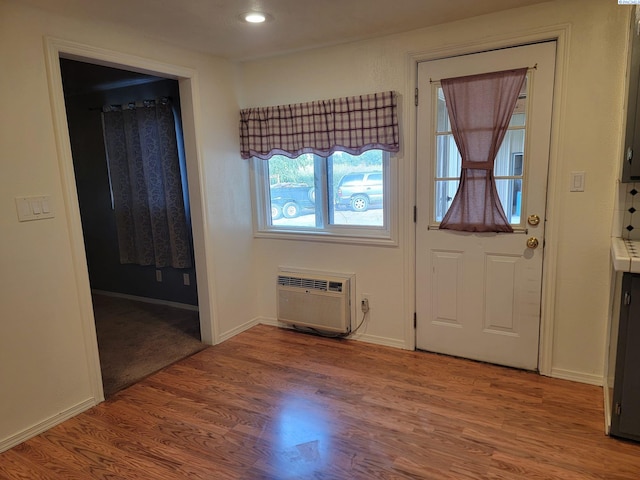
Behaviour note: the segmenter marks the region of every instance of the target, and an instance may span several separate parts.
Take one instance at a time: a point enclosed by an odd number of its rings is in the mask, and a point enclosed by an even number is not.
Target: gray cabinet
[[[631,16],[630,35],[630,46],[631,52],[629,76],[629,88],[627,104],[627,112],[625,136],[625,144],[622,177],[622,181],[626,183],[640,181],[640,97],[639,93],[640,71],[640,34],[638,26],[635,21],[636,18],[635,11],[636,6]]]
[[[610,435],[640,441],[640,274],[625,273],[622,280],[621,303],[618,332],[615,371],[615,376],[613,392]]]

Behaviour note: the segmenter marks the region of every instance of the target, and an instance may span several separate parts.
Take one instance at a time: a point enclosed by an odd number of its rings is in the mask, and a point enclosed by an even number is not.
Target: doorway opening
[[[186,175],[186,163],[182,154],[183,183],[191,262],[193,266],[186,268],[161,267],[121,263],[114,210],[113,189],[105,146],[102,112],[105,105],[127,105],[132,102],[170,98],[173,108],[179,149],[182,143],[179,84],[177,80],[62,58],[60,62],[67,119],[92,298],[104,392],[106,398],[161,368],[202,349],[198,308],[197,282],[189,215]]]

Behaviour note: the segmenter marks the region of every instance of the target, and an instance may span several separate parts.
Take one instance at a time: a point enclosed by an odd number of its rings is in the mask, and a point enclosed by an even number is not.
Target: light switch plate
[[[18,219],[21,222],[51,218],[55,216],[50,195],[40,195],[42,196],[15,197]]]
[[[585,171],[575,171],[571,173],[571,177],[570,192],[585,192]]]

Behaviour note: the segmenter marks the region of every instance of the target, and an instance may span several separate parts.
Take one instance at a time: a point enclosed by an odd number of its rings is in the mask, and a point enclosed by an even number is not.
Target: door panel
[[[484,331],[489,333],[518,335],[517,325],[517,293],[515,289],[518,265],[518,257],[501,255],[488,254],[485,258],[485,266]]]
[[[432,253],[432,262],[435,280],[432,284],[433,291],[431,293],[433,309],[433,317],[435,322],[439,322],[446,325],[455,326],[459,326],[459,313],[462,309],[461,301],[462,279],[462,266],[463,252],[434,251]]]
[[[418,187],[417,192],[418,218],[416,234],[416,311],[417,315],[416,346],[421,349],[528,369],[537,369],[547,177],[555,54],[555,41],[420,63],[418,67],[420,102],[418,109]],[[438,89],[439,79],[525,67],[534,67],[529,70],[526,92],[516,108],[512,124],[516,126],[506,137],[495,174],[508,178],[497,181],[503,207],[515,230],[513,234],[474,233],[438,230],[438,224],[457,185],[451,172],[459,169],[454,150],[447,153],[448,165],[436,164],[436,157],[445,148],[456,148],[446,134],[439,133],[447,123],[437,116],[438,108],[442,113],[443,99]],[[530,225],[525,221],[530,214],[537,214],[541,220],[537,225]],[[538,243],[537,249],[527,245],[528,239],[534,237]]]

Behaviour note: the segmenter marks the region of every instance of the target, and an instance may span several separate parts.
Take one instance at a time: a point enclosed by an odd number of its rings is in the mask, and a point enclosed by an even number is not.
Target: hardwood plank
[[[597,387],[542,377],[537,374],[422,352],[410,352],[345,340],[329,339],[260,325],[219,345],[211,347],[158,372],[94,408],[0,455],[0,478],[5,479],[222,479],[487,479],[506,480],[525,479],[637,480],[640,476],[640,445],[604,436],[602,390]]]
[[[50,468],[46,465],[41,465],[38,461],[34,462],[22,455],[20,451],[26,448],[26,444],[22,444],[7,452],[0,454],[0,478],[4,479],[37,480],[55,480],[65,478],[58,475],[55,470],[57,466]]]

